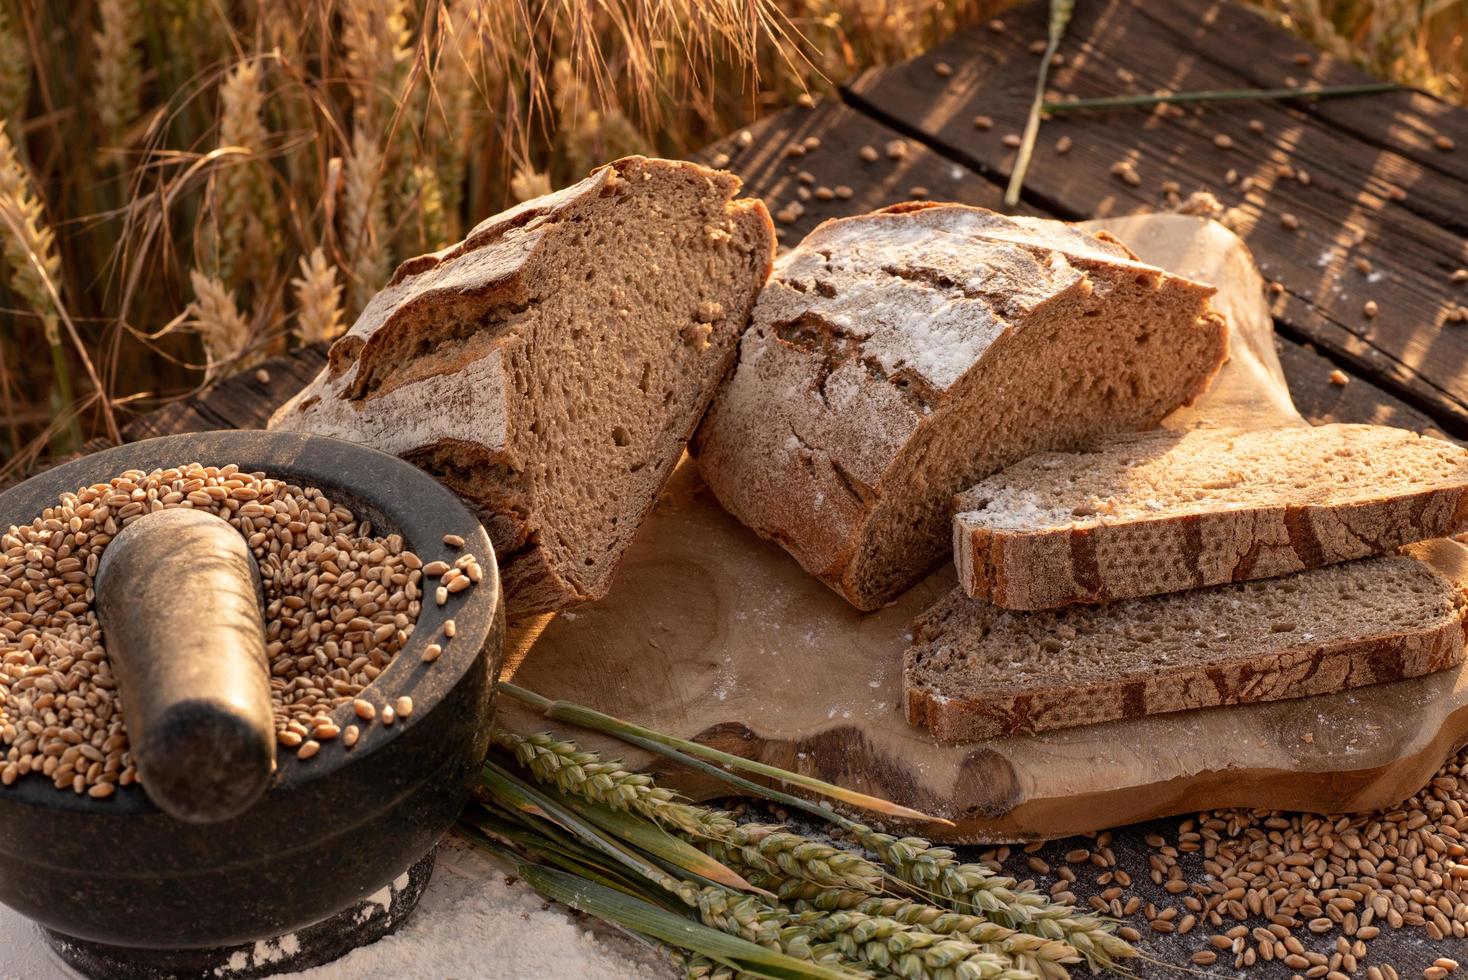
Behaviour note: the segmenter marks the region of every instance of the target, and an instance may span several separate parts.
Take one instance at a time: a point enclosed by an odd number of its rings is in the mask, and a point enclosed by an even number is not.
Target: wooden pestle
[[[241,814],[264,793],[275,767],[275,745],[259,571],[242,536],[221,517],[188,508],[172,508],[142,516],[124,528],[106,548],[95,579],[96,607],[121,703],[133,756],[146,794],[164,813],[191,823],[214,823]]]

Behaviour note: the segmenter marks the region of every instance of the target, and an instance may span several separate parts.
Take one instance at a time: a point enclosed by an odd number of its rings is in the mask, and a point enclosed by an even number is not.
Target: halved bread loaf
[[[956,589],[914,623],[914,643],[905,656],[904,685],[908,720],[929,727],[940,741],[963,741],[1049,730],[1196,708],[1297,698],[1426,674],[1461,664],[1464,654],[1463,548],[1442,540],[1410,546],[1407,552],[1325,567],[1274,579],[1219,586],[1199,591],[1032,613],[1007,612]]]
[[[1250,430],[1229,429],[1150,433],[1125,437],[1092,452],[1036,454],[980,482],[957,498],[953,541],[959,581],[965,591],[1008,609],[1032,610],[1156,594],[1279,575],[1389,551],[1404,544],[1453,534],[1468,528],[1468,450],[1450,443],[1382,425],[1335,424]]]
[[[321,433],[367,444],[400,455],[429,470],[477,507],[494,543],[512,617],[603,596],[619,559],[653,503],[727,369],[773,257],[773,228],[761,202],[735,199],[738,178],[688,163],[631,157],[602,168],[572,187],[524,204],[480,224],[458,246],[407,261],[331,350],[328,368],[272,419],[273,427]]]
[[[1052,221],[1008,217],[962,205],[906,206],[824,223],[778,262],[741,344],[739,363],[698,432],[694,445],[704,477],[724,506],[756,532],[779,542],[808,569],[862,610],[886,604],[950,553],[952,495],[985,475],[1039,450],[1084,447],[1107,435],[1147,428],[1204,390],[1226,355],[1226,326],[1208,305],[1212,289],[1139,262],[1119,243]]]

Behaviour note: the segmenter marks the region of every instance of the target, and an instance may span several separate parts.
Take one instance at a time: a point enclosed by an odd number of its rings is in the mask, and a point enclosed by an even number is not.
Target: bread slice
[[[774,230],[761,202],[735,199],[738,178],[689,163],[631,157],[603,167],[569,188],[520,205],[477,226],[461,244],[405,262],[330,353],[328,368],[271,420],[274,427],[337,436],[403,456],[430,471],[476,506],[492,537],[512,617],[605,595],[614,569],[668,476],[731,361],[773,257]]]
[[[1203,391],[1224,360],[1227,327],[1207,302],[1213,290],[1139,262],[1120,244],[1053,221],[1009,217],[962,205],[905,206],[824,223],[780,260],[756,307],[736,368],[694,439],[702,474],[725,508],[758,533],[779,542],[807,568],[863,611],[886,604],[951,553],[952,496],[978,479],[1039,450],[1078,448],[1113,434],[1147,428]]]
[[[1010,609],[1032,610],[1156,594],[1279,575],[1389,551],[1401,545],[1468,530],[1468,449],[1384,425],[1333,424],[1320,426],[1157,432],[1123,438],[1092,452],[1037,454],[982,481],[957,497],[953,542],[959,582],[966,592]]]
[[[914,623],[914,642],[905,655],[904,684],[907,719],[930,728],[939,741],[956,742],[1043,731],[1196,708],[1297,698],[1432,673],[1462,663],[1464,656],[1464,599],[1456,577],[1447,573],[1440,556],[1462,568],[1462,548],[1445,540],[1410,546],[1409,552],[1330,566],[1268,580],[1219,586],[1199,591],[1032,613],[1008,612],[956,589]]]

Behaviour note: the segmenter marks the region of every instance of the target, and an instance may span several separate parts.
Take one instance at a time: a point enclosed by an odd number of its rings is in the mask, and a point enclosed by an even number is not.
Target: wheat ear
[[[187,312],[190,327],[200,336],[207,363],[205,377],[212,380],[217,377],[221,366],[236,362],[240,368],[248,366],[246,352],[251,340],[251,328],[237,307],[233,293],[218,279],[195,269],[189,273],[195,297]]]
[[[721,812],[682,802],[672,791],[656,786],[651,776],[629,772],[616,762],[603,762],[596,753],[583,750],[573,742],[548,733],[523,736],[497,728],[492,737],[497,744],[513,753],[518,762],[540,782],[555,787],[562,792],[616,809],[636,812],[664,826],[695,838],[724,836],[736,826],[734,820]]]
[[[1094,967],[1112,968],[1117,960],[1137,955],[1130,945],[1110,932],[1112,925],[1094,916],[1081,914],[1073,906],[1054,903],[1037,892],[1016,889],[1016,880],[996,874],[981,864],[960,864],[950,849],[937,847],[920,838],[897,838],[858,824],[850,828],[860,844],[880,858],[893,872],[895,877],[915,889],[922,897],[961,913],[980,916],[1009,928],[1069,944]]]
[[[247,158],[227,161],[215,188],[214,216],[217,239],[219,279],[232,288],[267,281],[274,262],[276,238],[275,204],[265,161],[257,156],[266,148],[268,136],[264,120],[264,95],[259,61],[242,60],[229,72],[221,86],[219,138],[222,147],[238,147],[250,152]]]
[[[351,151],[346,159],[343,215],[344,229],[343,239],[351,273],[349,292],[351,314],[359,313],[387,278],[390,260],[387,250],[387,222],[385,196],[379,185],[382,175],[383,155],[378,142],[361,127],[354,131]]]
[[[60,345],[57,307],[45,281],[48,277],[53,284],[60,283],[60,263],[52,230],[46,222],[41,204],[34,191],[29,173],[21,162],[8,133],[0,128],[0,205],[7,213],[4,256],[10,270],[10,288],[40,315],[46,326],[47,341],[54,346]]]
[[[29,91],[31,61],[29,48],[24,38],[15,30],[6,7],[0,4],[0,118],[9,123],[17,122],[24,117]]]
[[[332,341],[342,332],[342,316],[340,306],[342,288],[338,282],[335,268],[326,259],[323,249],[318,246],[307,256],[302,256],[299,263],[300,275],[291,282],[296,303],[296,334],[303,343],[312,344]]]
[[[109,162],[120,159],[113,151],[125,144],[128,128],[139,115],[142,74],[140,45],[145,23],[138,0],[98,0],[100,28],[92,34],[96,52],[96,103],[98,116],[108,147],[103,149]]]

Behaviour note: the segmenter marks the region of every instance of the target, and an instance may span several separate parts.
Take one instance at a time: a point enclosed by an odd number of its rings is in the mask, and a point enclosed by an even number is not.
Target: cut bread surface
[[[904,683],[907,714],[911,723],[927,725],[941,741],[964,741],[1043,731],[1189,709],[1303,697],[1426,674],[1461,664],[1464,655],[1463,598],[1458,585],[1431,562],[1433,549],[1453,545],[1440,541],[1413,546],[1411,553],[1366,559],[1268,580],[1220,586],[1194,592],[1032,613],[1008,612],[956,589],[914,623],[914,642],[905,655]]]
[[[738,178],[692,164],[633,157],[602,168],[578,184],[490,219],[451,249],[404,263],[347,336],[333,347],[327,372],[275,416],[274,426],[315,431],[374,444],[423,466],[477,506],[497,550],[511,615],[521,616],[604,595],[619,559],[660,491],[731,360],[773,256],[773,229],[760,202],[734,199]]]
[[[1010,218],[962,205],[910,206],[824,223],[778,262],[742,341],[738,365],[699,430],[695,445],[703,475],[723,505],[756,532],[779,542],[808,569],[861,609],[874,609],[893,599],[951,552],[952,495],[1009,463],[1040,450],[1078,448],[1117,433],[1145,429],[1204,390],[1226,355],[1226,326],[1207,304],[1212,289],[1140,263],[1120,244],[1057,222]]]
[[[1335,424],[1251,430],[1217,429],[1149,433],[1122,438],[1091,452],[1036,454],[980,482],[957,497],[953,544],[960,584],[966,592],[1011,609],[1040,609],[1163,593],[1279,575],[1389,551],[1401,545],[1456,533],[1468,526],[1468,450],[1450,443],[1382,425]]]

